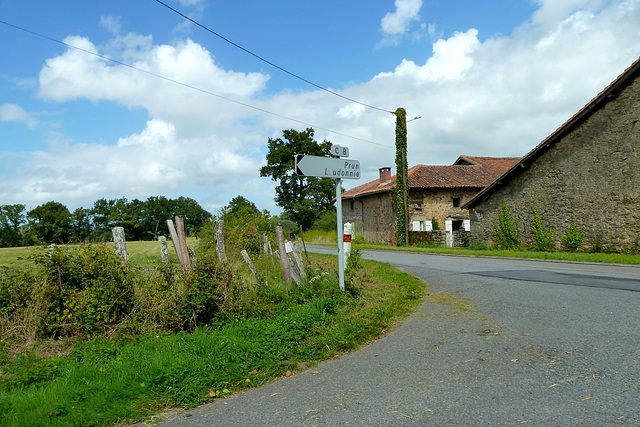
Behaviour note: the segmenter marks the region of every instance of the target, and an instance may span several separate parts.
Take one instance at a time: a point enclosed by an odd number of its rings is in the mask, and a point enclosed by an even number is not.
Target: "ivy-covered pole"
[[[393,113],[396,117],[395,139],[396,141],[396,156],[395,160],[396,166],[396,185],[397,215],[396,237],[398,246],[409,246],[408,223],[408,202],[407,200],[409,188],[407,162],[407,142],[406,119],[406,113],[405,109],[400,107]]]

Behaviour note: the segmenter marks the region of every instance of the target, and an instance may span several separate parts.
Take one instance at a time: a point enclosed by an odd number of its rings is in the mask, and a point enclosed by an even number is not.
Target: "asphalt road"
[[[445,292],[467,299],[476,309],[470,312],[455,312],[451,307],[427,301],[417,312],[384,338],[362,349],[295,375],[196,409],[173,415],[162,426],[341,425],[397,426],[402,425],[467,426],[514,425],[561,426],[640,425],[640,268],[601,265],[445,256],[374,251],[364,254],[366,258],[388,262],[427,281],[430,285],[430,293]]]

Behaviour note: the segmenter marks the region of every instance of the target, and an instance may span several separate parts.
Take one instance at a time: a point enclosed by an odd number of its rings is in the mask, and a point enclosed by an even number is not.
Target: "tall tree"
[[[169,231],[167,225],[166,220],[174,218],[174,202],[164,196],[151,196],[143,203],[141,212],[140,213],[140,219],[145,235],[144,240],[151,239],[156,239],[158,235],[169,236]]]
[[[229,204],[225,209],[228,209],[228,214],[232,215],[255,214],[260,213],[255,204],[242,196],[239,195],[232,199]]]
[[[66,206],[58,202],[50,201],[33,209],[27,213],[28,218],[31,220],[29,226],[31,234],[36,241],[43,244],[50,243],[54,243],[63,244],[68,242],[72,232],[71,223],[71,214]]]
[[[191,198],[181,196],[174,201],[175,207],[174,215],[180,215],[184,217],[184,223],[186,231],[188,235],[195,235],[208,219],[210,219],[212,215],[200,206],[197,201]]]
[[[275,202],[287,212],[289,217],[295,221],[305,229],[310,228],[315,220],[325,211],[333,208],[333,199],[336,187],[330,178],[302,177],[295,175],[294,154],[304,154],[320,156],[330,156],[331,142],[325,140],[321,143],[314,141],[314,129],[308,128],[304,131],[300,132],[292,129],[283,131],[283,138],[268,139],[267,165],[260,168],[260,176],[265,177],[271,177],[272,180],[277,181]]]
[[[0,206],[0,246],[4,247],[13,246],[19,246],[21,243],[21,238],[20,227],[26,222],[25,209],[25,205],[21,204],[15,204],[11,205],[4,205]]]
[[[92,210],[80,207],[75,210],[71,215],[72,239],[78,242],[83,242],[91,239],[93,230],[93,225],[91,219],[91,211]]]

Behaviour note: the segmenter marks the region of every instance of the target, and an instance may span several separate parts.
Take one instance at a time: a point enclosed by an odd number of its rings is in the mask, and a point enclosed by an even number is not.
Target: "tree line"
[[[120,226],[124,228],[128,240],[154,240],[158,235],[169,235],[166,220],[181,214],[184,218],[187,235],[194,235],[212,215],[204,209],[192,198],[180,197],[176,199],[170,199],[163,196],[153,196],[144,201],[137,199],[129,200],[125,198],[107,200],[103,198],[96,200],[92,208],[77,208],[72,212],[62,203],[50,201],[28,211],[24,204],[12,204],[0,205],[0,247],[27,246],[54,243],[61,244],[94,241],[107,241],[111,239],[111,231],[113,227]]]

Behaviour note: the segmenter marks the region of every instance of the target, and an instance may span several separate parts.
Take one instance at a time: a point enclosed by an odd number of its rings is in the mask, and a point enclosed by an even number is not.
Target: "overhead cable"
[[[97,53],[47,36],[19,26],[0,20],[0,23],[8,26],[68,47],[100,58],[129,68],[182,86],[230,102],[264,113],[318,129],[333,133],[348,138],[388,148],[393,148],[391,146],[341,133],[336,131],[311,124],[304,121],[273,112],[263,108],[217,94],[213,92],[155,73]]]
[[[392,110],[385,109],[370,105],[348,97],[312,82],[300,76],[281,67],[259,55],[241,46],[218,33],[203,25],[160,0],[154,0],[158,3],[162,5],[189,21],[228,43],[254,57],[291,76],[304,82],[316,88],[349,101],[360,105],[369,108],[387,113],[392,113]]]

